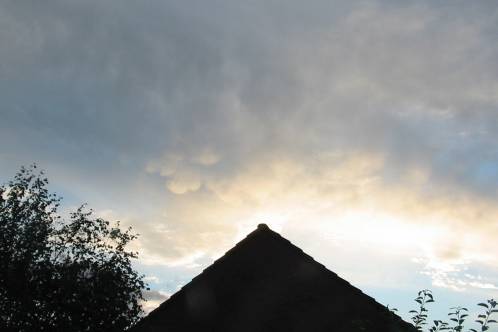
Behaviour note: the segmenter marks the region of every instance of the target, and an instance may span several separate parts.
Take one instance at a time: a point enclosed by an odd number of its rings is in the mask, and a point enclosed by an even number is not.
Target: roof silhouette
[[[229,251],[138,323],[131,331],[136,332],[182,331],[243,332],[271,331],[320,332],[318,331],[347,332],[365,331],[372,332],[415,332],[416,328],[402,320],[372,298],[364,294],[285,239],[264,224],[260,224],[256,229]]]

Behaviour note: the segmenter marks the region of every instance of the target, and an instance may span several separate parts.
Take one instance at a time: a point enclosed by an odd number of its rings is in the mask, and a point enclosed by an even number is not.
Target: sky
[[[323,264],[382,303],[394,307],[406,318],[418,290],[428,288],[434,292],[433,319],[444,319],[450,306],[467,306],[474,315],[477,303],[498,295],[498,25],[498,7],[493,1],[415,1],[179,0],[106,1],[96,0],[0,1],[0,182],[6,182],[21,166],[35,163],[46,171],[52,190],[64,197],[65,208],[71,209],[86,201],[101,216],[133,227],[141,236],[133,246],[141,254],[136,266],[150,284],[148,311],[184,285],[263,221]]]

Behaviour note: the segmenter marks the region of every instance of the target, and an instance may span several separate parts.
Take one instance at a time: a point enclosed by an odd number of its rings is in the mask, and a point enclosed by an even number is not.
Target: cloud
[[[156,284],[160,282],[160,279],[156,276],[152,275],[154,276],[148,276],[144,277],[144,281],[148,283],[154,283]]]
[[[201,184],[200,180],[197,174],[193,173],[185,172],[176,172],[172,178],[167,181],[166,186],[170,191],[176,194],[183,194],[189,191],[196,191],[200,188]]]
[[[148,301],[162,301],[166,300],[169,296],[169,295],[159,291],[145,291],[144,294],[145,299]]]
[[[144,263],[193,266],[221,253],[262,219],[291,237],[308,230],[323,243],[332,237],[346,245],[366,244],[378,251],[399,248],[410,258],[412,251],[424,248],[423,255],[446,262],[466,258],[496,267],[496,224],[498,189],[498,117],[496,113],[498,85],[497,9],[487,4],[417,2],[409,5],[388,1],[350,3],[345,1],[254,1],[243,3],[219,0],[214,3],[147,0],[143,2],[53,1],[47,3],[10,1],[0,3],[0,117],[0,143],[0,150],[2,174],[11,174],[18,165],[38,161],[70,203],[87,201],[99,210],[111,210],[127,224],[133,225],[141,234],[140,248]],[[299,245],[313,247],[313,240],[302,240]]]
[[[169,298],[169,295],[160,291],[151,290],[147,291],[144,291],[143,295],[145,299],[144,304],[143,302],[142,307],[145,313],[146,314],[158,307],[160,304]]]

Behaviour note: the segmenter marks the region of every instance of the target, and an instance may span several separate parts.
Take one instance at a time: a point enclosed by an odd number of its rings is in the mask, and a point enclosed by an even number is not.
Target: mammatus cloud
[[[387,1],[362,2],[334,1],[264,1],[238,2],[218,0],[213,3],[147,0],[143,2],[53,1],[42,3],[35,1],[5,1],[0,4],[0,142],[16,142],[0,144],[0,171],[11,174],[19,165],[38,161],[71,203],[87,201],[98,210],[111,209],[116,217],[138,230],[143,264],[193,268],[220,254],[262,220],[325,260],[340,261],[338,248],[364,248],[376,256],[419,260],[436,285],[448,284],[440,272],[462,274],[464,265],[481,264],[496,273],[498,188],[498,60],[496,6],[481,3],[420,1],[410,5]],[[473,281],[482,285],[496,285],[496,281]],[[345,260],[367,261],[352,255]]]
[[[178,247],[179,252],[171,251],[175,256],[182,257],[199,249],[206,253],[211,250],[213,241],[227,246],[234,240],[226,234],[245,234],[263,220],[278,230],[290,234],[305,230],[326,241],[324,236],[339,242],[343,246],[363,244],[382,255],[398,254],[402,252],[408,255],[417,253],[426,259],[430,259],[431,268],[444,270],[441,264],[453,266],[462,262],[475,262],[496,266],[498,262],[493,254],[498,249],[493,239],[496,235],[492,230],[497,209],[494,203],[455,188],[435,187],[428,193],[425,189],[430,180],[418,170],[408,170],[402,185],[386,183],[381,176],[386,164],[380,156],[357,155],[321,156],[309,162],[267,158],[263,163],[257,162],[247,166],[246,171],[230,178],[199,174],[203,189],[189,194],[176,194],[174,199],[182,209],[165,211],[165,215],[177,220],[183,220],[181,228],[171,231],[189,240]],[[150,231],[157,233],[158,227]],[[190,255],[192,259],[202,257]],[[238,222],[235,228],[233,220]]]

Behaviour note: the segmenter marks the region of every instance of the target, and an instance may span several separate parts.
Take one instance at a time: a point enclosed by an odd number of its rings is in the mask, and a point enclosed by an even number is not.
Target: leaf
[[[484,303],[478,303],[478,306],[482,306],[486,308],[489,308],[488,304]]]

